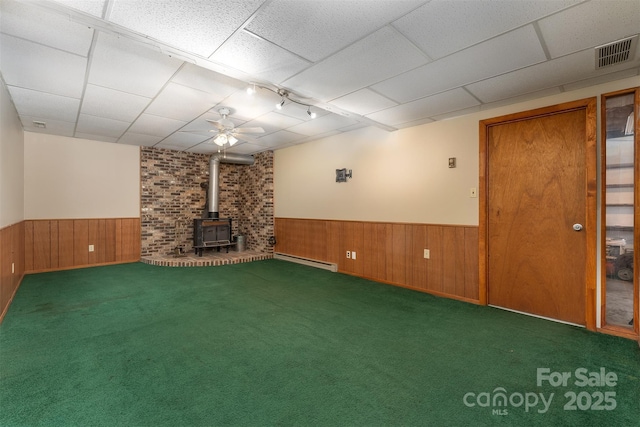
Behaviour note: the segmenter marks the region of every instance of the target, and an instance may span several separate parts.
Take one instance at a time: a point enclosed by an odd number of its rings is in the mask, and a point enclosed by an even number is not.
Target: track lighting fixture
[[[297,96],[292,97],[290,92],[285,89],[274,89],[270,87],[262,86],[258,84],[254,83],[250,83],[247,89],[247,93],[251,94],[255,93],[258,88],[267,90],[273,92],[281,97],[281,101],[275,105],[276,109],[282,110],[286,101],[289,101],[307,108],[307,114],[311,119],[315,119],[318,115],[314,112],[310,110],[312,105],[296,100]]]
[[[316,113],[311,111],[309,106],[307,110],[307,114],[309,115],[311,119],[315,119],[316,117]]]

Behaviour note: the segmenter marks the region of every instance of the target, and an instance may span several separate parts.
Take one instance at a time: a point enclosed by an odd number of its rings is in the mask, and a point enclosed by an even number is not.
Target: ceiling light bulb
[[[309,106],[307,113],[310,117],[311,119],[315,119],[317,115],[316,114],[316,113],[311,111]]]
[[[231,134],[228,138],[228,143],[229,141],[230,146],[233,146],[239,140],[232,135]]]
[[[248,95],[251,95],[255,94],[256,90],[255,89],[255,85],[250,85],[252,86],[248,86],[246,90]]]
[[[283,97],[280,103],[276,104],[276,108],[279,110],[281,110],[282,109],[285,102],[284,97]]]
[[[214,138],[214,141],[217,145],[222,146],[228,142],[227,136],[224,134],[220,134]]]

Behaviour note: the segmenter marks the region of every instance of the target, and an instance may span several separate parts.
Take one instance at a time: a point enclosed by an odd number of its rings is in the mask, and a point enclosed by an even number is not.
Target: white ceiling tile
[[[483,104],[480,106],[480,110],[488,110],[518,103],[549,96],[556,95],[562,92],[561,87],[552,87],[550,88],[541,90],[520,95],[494,102]]]
[[[539,26],[542,35],[548,47],[549,52],[552,58],[608,43],[638,33],[640,29],[640,5],[638,0],[617,0],[613,1],[589,1],[557,14],[541,20]],[[583,23],[583,25],[566,25],[570,22],[577,23]]]
[[[369,89],[366,88],[333,100],[329,103],[336,106],[341,109],[363,115],[368,114],[397,105],[397,103]]]
[[[255,12],[264,0],[210,0],[206,1],[192,0],[168,1],[131,1],[115,0],[109,19],[113,22],[181,49],[207,58],[241,25]]]
[[[469,114],[475,113],[483,109],[484,105],[481,105],[459,110],[438,115],[433,116],[432,118],[437,121],[440,120],[446,120],[452,118],[463,116]]]
[[[119,138],[118,143],[129,145],[144,146],[153,146],[162,140],[162,137],[158,136],[154,136],[129,132],[127,132]]]
[[[167,138],[163,139],[159,145],[172,145],[186,147],[191,147],[199,144],[211,138],[214,134],[205,136],[193,133],[178,131],[168,136]]]
[[[142,114],[132,125],[129,130],[130,132],[156,136],[165,137],[174,132],[186,124],[186,122],[147,114]]]
[[[623,79],[639,75],[640,73],[640,68],[636,67],[630,69],[602,75],[573,83],[563,85],[564,91],[571,91],[579,89],[586,87],[593,86],[609,82],[611,81]],[[640,86],[640,80],[638,80],[637,86]]]
[[[285,86],[294,88],[301,93],[325,101],[331,100],[425,64],[427,60],[417,48],[393,29],[389,27],[385,27],[312,67],[285,82]]]
[[[424,98],[374,113],[367,116],[368,118],[391,126],[395,126],[404,123],[411,122],[454,111],[465,109],[480,104],[476,99],[463,89],[455,89],[450,91]]]
[[[81,113],[95,116],[102,116],[107,118],[131,123],[137,118],[151,101],[152,99],[94,85],[88,84],[86,88],[84,97],[81,109]]]
[[[20,3],[13,0],[2,0],[2,22],[1,29],[3,33],[29,40],[51,47],[86,57],[89,51],[94,31],[86,26],[70,21],[67,17],[47,11],[31,4]]]
[[[258,145],[265,146],[271,148],[275,148],[279,146],[286,145],[295,141],[300,140],[306,138],[306,136],[294,133],[286,130],[282,130],[259,138],[258,141]]]
[[[358,122],[352,119],[334,114],[327,114],[327,115],[308,121],[292,127],[288,128],[289,131],[303,135],[310,136],[315,136],[325,132],[350,126]]]
[[[627,68],[636,67],[640,64],[640,58],[633,62],[618,64],[607,69],[595,70],[594,55],[590,49],[580,52],[489,79],[468,85],[467,89],[484,103],[492,102],[569,83],[579,80],[590,78]]]
[[[185,151],[192,147],[193,145],[181,143],[172,143],[168,142],[165,140],[161,141],[161,142],[154,146],[155,148],[172,150],[179,151]]]
[[[318,61],[371,33],[377,29],[420,5],[424,1],[377,0],[373,2],[366,0],[334,1],[318,0],[307,1],[291,0],[278,0],[270,3],[248,24],[248,30],[302,57],[314,62]]]
[[[224,100],[219,106],[230,108],[231,112],[230,118],[233,120],[238,119],[242,119],[246,121],[260,116],[274,110],[276,104],[280,98],[276,95],[269,92],[259,91],[250,97],[244,90],[235,93]]]
[[[371,126],[369,123],[365,122],[360,122],[340,129],[341,132],[349,132],[351,131],[360,129]]]
[[[460,86],[544,61],[546,58],[533,27],[529,25],[501,36],[433,62],[421,67],[372,86],[374,90],[398,102],[408,102],[426,96],[452,89]]]
[[[99,135],[88,133],[76,132],[75,135],[76,138],[81,138],[90,140],[114,143],[117,141],[117,138],[105,136],[103,135]]]
[[[87,58],[6,35],[0,33],[0,68],[6,84],[69,97],[81,98],[87,64]]]
[[[129,126],[131,122],[126,122],[100,117],[92,116],[84,114],[80,114],[77,125],[76,130],[77,133],[81,133],[104,136],[114,138],[117,140],[126,130]]]
[[[72,137],[75,129],[75,123],[51,119],[45,119],[29,116],[20,116],[20,119],[23,125],[24,130],[27,131],[42,133]],[[46,124],[46,128],[42,129],[34,126],[34,121],[44,121]]]
[[[217,95],[224,98],[237,91],[246,89],[246,83],[240,81],[201,67],[192,64],[186,63],[172,79],[172,82],[213,94]]]
[[[279,114],[286,115],[298,119],[302,121],[307,121],[312,119],[307,112],[310,111],[316,114],[316,118],[320,117],[324,115],[329,114],[329,112],[321,108],[313,106],[309,107],[291,102],[287,102],[281,110],[277,110]]]
[[[185,151],[185,148],[177,146],[169,145],[162,145],[162,143],[160,143],[156,145],[153,147],[155,148],[167,150],[178,151]]]
[[[258,79],[278,83],[308,67],[311,63],[271,43],[244,31],[236,34],[211,56],[212,61],[226,64],[236,69],[254,76]]]
[[[98,17],[102,17],[103,13],[105,0],[52,0],[64,5]]]
[[[402,129],[421,125],[434,122],[435,120],[431,118],[423,118],[421,119],[404,123],[394,125],[399,129]]]
[[[402,17],[392,24],[424,51],[433,59],[440,58],[536,20],[583,0],[557,0],[553,1],[525,0],[514,1],[510,0],[433,0],[412,12]]]
[[[242,125],[242,127],[262,127],[265,131],[266,134],[272,133],[284,128],[288,128],[301,123],[303,121],[292,117],[280,114],[276,112],[270,112],[253,120],[249,121]]]
[[[266,151],[266,148],[261,146],[244,142],[246,143],[242,143],[236,144],[232,147],[226,149],[227,153],[228,152],[239,154],[246,154],[248,155],[257,153],[262,151]]]
[[[100,33],[94,50],[89,77],[89,83],[152,98],[156,95],[178,69],[183,62],[164,55],[145,46],[123,38],[119,39],[104,33]]]
[[[75,123],[78,113],[80,101],[77,99],[16,87],[8,86],[8,90],[10,94],[19,115],[34,117],[42,121],[53,120],[57,120],[65,122]]]
[[[171,118],[178,120],[188,121],[204,113],[212,108],[223,99],[221,96],[204,92],[174,83],[169,83],[159,94],[147,108],[145,112],[154,115]]]

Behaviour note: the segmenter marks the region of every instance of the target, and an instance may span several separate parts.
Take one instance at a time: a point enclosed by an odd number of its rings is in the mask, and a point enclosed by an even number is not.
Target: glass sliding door
[[[639,161],[637,128],[638,118],[638,90],[635,89],[602,95],[602,229],[603,244],[602,253],[602,327],[621,334],[633,336],[638,334],[638,256],[638,193]]]

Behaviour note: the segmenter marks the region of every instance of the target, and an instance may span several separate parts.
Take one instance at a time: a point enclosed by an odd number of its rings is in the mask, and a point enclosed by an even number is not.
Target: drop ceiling
[[[594,56],[596,47],[638,34],[640,30],[640,0],[430,0],[59,0],[0,0],[0,71],[25,130],[115,143],[146,146],[201,153],[214,153],[219,147],[211,143],[210,120],[222,119],[217,110],[226,107],[235,126],[262,127],[266,132],[228,148],[230,152],[250,154],[287,147],[366,126],[375,126],[390,131],[566,90],[640,75],[640,42],[628,61],[596,70]],[[281,110],[275,109],[283,90],[291,94]],[[257,88],[254,95],[246,93],[249,86]],[[313,120],[307,111],[317,113]]]

